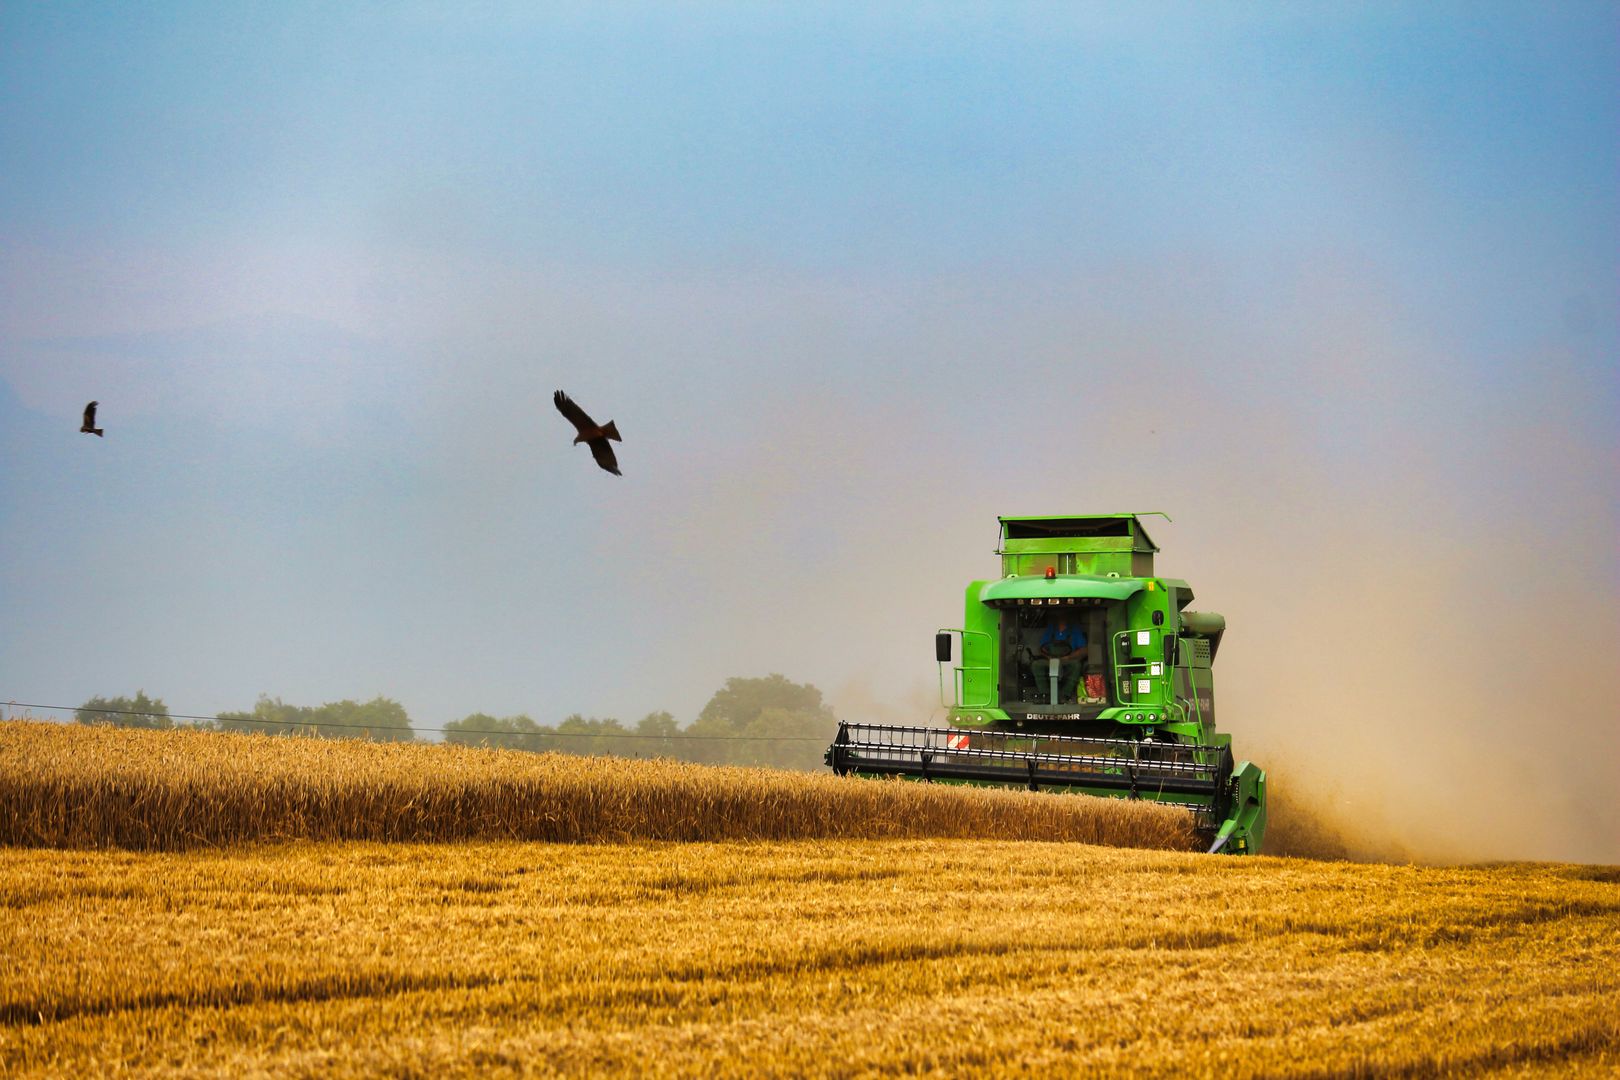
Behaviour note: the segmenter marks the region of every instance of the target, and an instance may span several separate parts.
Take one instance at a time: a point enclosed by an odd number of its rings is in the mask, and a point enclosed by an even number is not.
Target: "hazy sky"
[[[908,5],[888,15],[852,6],[423,4],[23,4],[2,0],[0,36],[0,700],[70,704],[143,688],[183,712],[390,695],[427,727],[471,713],[691,718],[727,676],[780,673],[824,688],[841,716],[926,720],[936,702],[931,633],[958,621],[965,582],[995,573],[996,514],[1168,510],[1159,565],[1230,620],[1218,667],[1223,723],[1275,779],[1423,854],[1620,859],[1620,569],[1620,16],[1613,5]],[[623,431],[622,480],[597,470],[549,400],[558,387]],[[76,433],[88,399],[100,399],[105,440]]]

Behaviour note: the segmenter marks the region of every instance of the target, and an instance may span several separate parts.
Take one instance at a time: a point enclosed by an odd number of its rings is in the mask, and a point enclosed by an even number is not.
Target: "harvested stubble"
[[[1521,866],[1430,869],[1010,842],[815,840],[787,842],[599,845],[294,843],[184,852],[0,850],[0,1076],[187,1075],[467,1077],[516,1076],[891,1077],[1197,1076],[1233,1080],[1250,1077],[1615,1075],[1620,1066],[1620,868]]]
[[[1184,811],[1140,802],[897,782],[878,782],[768,770],[453,747],[173,730],[160,732],[19,721],[0,724],[0,844],[34,847],[114,847],[135,850],[177,850],[230,843],[303,839],[431,842],[504,839],[571,842],[761,840],[828,838],[962,838],[1067,841],[1101,845],[1186,850],[1195,842],[1190,817]]]

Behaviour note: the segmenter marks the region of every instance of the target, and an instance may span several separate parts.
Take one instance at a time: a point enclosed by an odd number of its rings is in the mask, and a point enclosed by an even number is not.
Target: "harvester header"
[[[1223,616],[1188,609],[1195,595],[1185,580],[1156,576],[1154,558],[1159,549],[1136,514],[1000,517],[1001,578],[968,584],[962,625],[937,631],[936,652],[949,727],[941,729],[844,724],[826,759],[837,772],[963,783],[1007,785],[1174,803],[1193,811],[1214,849],[1237,853],[1258,851],[1265,827],[1265,773],[1250,762],[1234,762],[1229,735],[1217,731],[1212,665],[1226,626]]]

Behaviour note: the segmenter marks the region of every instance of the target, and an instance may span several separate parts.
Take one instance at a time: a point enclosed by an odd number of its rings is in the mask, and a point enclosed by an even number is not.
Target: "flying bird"
[[[95,426],[96,413],[98,402],[93,400],[86,405],[83,414],[83,421],[80,429],[80,433],[88,433],[104,437],[104,430]]]
[[[614,421],[610,421],[605,425],[599,426],[576,404],[563,392],[559,390],[554,395],[554,402],[559,412],[575,426],[577,433],[574,444],[587,443],[596,462],[601,468],[615,475],[621,475],[610,441],[622,441]]]

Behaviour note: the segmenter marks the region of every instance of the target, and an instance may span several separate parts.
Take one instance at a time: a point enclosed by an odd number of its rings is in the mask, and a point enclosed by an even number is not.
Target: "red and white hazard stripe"
[[[969,737],[967,733],[963,732],[952,732],[947,737],[946,743],[948,749],[957,750],[966,750],[969,746]]]

